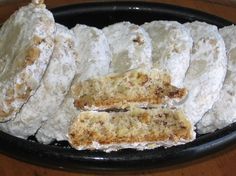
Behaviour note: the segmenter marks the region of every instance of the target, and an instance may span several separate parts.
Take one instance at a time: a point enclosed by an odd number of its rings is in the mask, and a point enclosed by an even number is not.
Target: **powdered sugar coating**
[[[60,141],[67,140],[68,127],[70,124],[71,120],[79,114],[79,110],[76,109],[73,104],[74,100],[68,93],[63,102],[60,106],[56,112],[39,130],[36,135],[37,140],[42,143],[47,144],[48,144],[55,140]]]
[[[102,30],[96,28],[78,24],[75,27],[71,29],[74,33],[76,42],[76,49],[79,54],[79,60],[77,65],[78,75],[80,78],[80,80],[85,80],[92,77],[100,76],[104,75],[108,73],[109,67],[111,60],[111,54],[108,42]]]
[[[224,40],[226,48],[227,58],[228,56],[228,62],[227,69],[233,72],[236,72],[236,36],[236,26],[234,25],[230,25],[232,26],[227,26],[223,28],[222,27],[219,31]]]
[[[152,54],[153,66],[157,68],[167,70],[170,74],[172,78],[172,84],[178,87],[182,87],[184,78],[185,78],[185,74],[189,66],[190,56],[191,51],[193,43],[192,39],[188,30],[184,26],[179,23],[175,21],[151,21],[153,22],[143,24],[141,27],[143,27],[149,35],[151,39],[152,43]]]
[[[211,110],[206,113],[197,125],[197,129],[199,133],[203,134],[206,133],[213,132],[218,129],[220,129],[227,126],[232,123],[236,122],[236,109],[235,111],[236,103],[236,68],[235,70],[236,64],[236,25],[231,25],[233,26],[228,26],[221,29],[220,28],[220,33],[225,41],[228,59],[228,68],[226,78],[218,100],[213,106]]]
[[[1,49],[0,58],[0,121],[4,121],[15,118],[16,114],[27,100],[31,96],[32,96],[39,85],[48,63],[53,50],[54,45],[53,40],[55,28],[54,18],[51,13],[46,9],[44,4],[40,4],[30,3],[30,4],[21,8],[17,11],[5,22],[0,31],[0,51]]]
[[[188,97],[182,106],[186,114],[195,125],[202,117],[212,106],[216,100],[217,100],[224,81],[227,68],[227,60],[225,52],[225,47],[224,42],[218,31],[217,27],[203,22],[199,22],[195,21],[197,22],[183,24],[190,30],[192,38],[194,43],[191,56],[190,66],[186,74],[186,77],[184,81],[184,85],[189,91]]]
[[[124,72],[128,70],[140,67],[142,65],[146,65],[144,66],[151,67],[152,65],[152,61],[151,57],[152,49],[151,41],[149,35],[144,31],[145,30],[137,25],[136,25],[129,22],[120,22],[103,28],[103,30],[108,40],[111,49],[112,55],[112,60],[110,68],[110,72],[121,73],[119,72]]]
[[[34,135],[39,128],[55,113],[63,100],[69,89],[73,78],[74,78],[76,65],[75,66],[75,62],[76,54],[73,49],[74,45],[73,36],[71,32],[65,27],[57,24],[57,30],[55,36],[55,46],[50,62],[43,78],[41,82],[39,87],[34,95],[30,97],[27,103],[22,107],[21,111],[17,114],[16,118],[5,123],[1,124],[1,128],[6,132],[15,136],[23,138],[26,138],[31,135]]]

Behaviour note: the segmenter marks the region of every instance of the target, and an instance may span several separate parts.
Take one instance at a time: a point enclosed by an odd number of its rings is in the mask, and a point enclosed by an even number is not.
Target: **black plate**
[[[214,133],[200,136],[193,142],[184,145],[173,147],[167,149],[161,148],[143,151],[138,151],[131,149],[127,149],[116,152],[106,153],[99,151],[77,151],[69,147],[68,142],[61,142],[48,145],[43,145],[31,140],[25,140],[0,132],[0,150],[1,152],[18,159],[35,164],[59,169],[63,169],[76,171],[81,170],[127,170],[155,168],[159,168],[174,165],[185,162],[216,152],[233,144],[236,140],[236,124],[227,127]],[[129,21],[138,24],[154,20],[175,20],[182,23],[197,20],[217,25],[219,28],[231,24],[231,23],[218,17],[194,10],[168,5],[154,3],[134,2],[110,2],[108,3],[95,3],[76,5],[59,8],[52,10],[55,16],[56,21],[65,25],[71,27],[78,23],[94,26],[100,28],[113,23],[121,21]]]

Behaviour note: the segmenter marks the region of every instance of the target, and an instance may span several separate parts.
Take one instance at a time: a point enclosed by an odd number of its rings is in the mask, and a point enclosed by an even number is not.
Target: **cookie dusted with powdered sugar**
[[[54,141],[54,140],[61,141],[67,140],[68,128],[70,124],[72,119],[78,115],[80,111],[75,108],[73,104],[74,100],[69,93],[65,98],[63,102],[58,109],[51,117],[51,118],[46,121],[37,132],[36,136],[37,140],[41,143],[48,144]]]
[[[207,112],[200,121],[197,125],[197,129],[199,133],[203,134],[205,133],[214,132],[215,130],[223,128],[227,126],[232,123],[236,122],[236,91],[235,93],[236,87],[236,33],[236,25],[231,25],[233,26],[228,26],[221,29],[220,28],[220,33],[225,41],[227,54],[228,58],[228,68],[225,81],[218,100],[213,106],[212,109]]]
[[[232,72],[236,72],[236,36],[236,26],[234,25],[230,25],[232,26],[227,26],[223,28],[222,27],[219,31],[221,35],[222,36],[225,43],[226,48],[226,52],[228,60],[227,69]]]
[[[151,41],[149,36],[144,30],[144,29],[136,25],[129,22],[120,22],[103,28],[103,30],[108,40],[111,49],[112,55],[112,60],[110,68],[110,72],[113,72],[118,73],[127,71],[127,70],[136,68],[141,66],[142,65],[146,65],[144,66],[151,67],[152,65],[152,61],[151,57],[152,49]]]
[[[24,104],[35,92],[38,87],[49,62],[53,50],[54,44],[53,42],[55,27],[54,19],[52,13],[48,11],[43,3],[36,1],[34,1],[28,5],[21,8],[12,15],[3,25],[0,30],[0,96],[0,122],[6,121],[14,118]]]
[[[78,81],[82,81],[91,78],[102,76],[108,74],[109,65],[111,60],[111,55],[109,46],[105,36],[102,31],[94,27],[90,27],[85,25],[76,25],[72,30],[75,36],[76,46],[76,50],[79,56],[76,69],[78,74],[74,77],[74,82]],[[60,141],[67,140],[68,128],[70,124],[72,118],[78,116],[79,112],[74,106],[74,100],[71,95],[71,92],[69,92],[63,102],[58,109],[54,114],[41,128],[36,135],[37,140],[43,143],[47,144],[55,140]]]
[[[57,110],[64,99],[70,87],[72,81],[74,77],[76,70],[76,63],[75,63],[77,55],[74,49],[74,41],[73,34],[70,30],[65,27],[61,25],[57,24],[56,27],[55,41],[55,45],[53,53],[47,69],[42,80],[40,85],[35,94],[29,98],[28,102],[22,107],[21,111],[17,114],[16,118],[9,121],[0,125],[3,131],[22,138],[26,138],[31,135],[34,135],[38,129],[46,123],[47,123],[47,120],[51,119]]]
[[[170,74],[172,78],[172,84],[178,87],[182,87],[184,78],[185,78],[185,74],[189,66],[190,56],[191,51],[193,43],[190,33],[184,26],[179,23],[175,21],[151,21],[153,22],[143,24],[142,26],[149,35],[151,39],[152,43],[152,56],[153,66],[160,69],[167,70]]]
[[[78,75],[80,78],[80,80],[85,80],[92,77],[100,76],[104,75],[108,73],[109,67],[111,60],[111,53],[109,45],[107,40],[102,30],[96,28],[78,24],[74,28],[70,29],[74,32],[76,43],[76,49],[78,52],[80,57],[79,62],[77,65]]]
[[[184,86],[189,90],[188,96],[186,100],[182,106],[186,114],[195,125],[202,117],[212,106],[217,100],[224,81],[227,68],[227,60],[224,41],[218,31],[216,26],[201,22],[195,21],[197,22],[187,23],[183,25],[189,29],[194,42],[192,50],[191,57],[190,65],[188,70],[184,82]]]

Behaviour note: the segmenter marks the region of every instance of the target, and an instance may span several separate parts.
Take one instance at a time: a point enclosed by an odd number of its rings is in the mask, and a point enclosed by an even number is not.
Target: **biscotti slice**
[[[72,146],[73,147],[79,150],[83,150],[87,149],[92,150],[103,150],[108,152],[126,148],[133,148],[138,150],[151,149],[161,146],[169,147],[172,146],[186,143],[192,141],[195,137],[192,124],[188,120],[181,110],[160,107],[155,109],[147,109],[133,108],[125,112],[109,112],[85,111],[80,113],[78,117],[74,119],[69,129],[69,141]]]
[[[44,73],[47,67],[51,55],[53,51],[54,45],[53,38],[54,40],[55,24],[52,13],[45,8],[45,4],[35,0],[33,0],[30,4],[21,8],[12,15],[3,25],[0,30],[0,122],[6,121],[12,119],[14,119],[21,108],[35,92],[39,86]]]
[[[171,85],[171,80],[169,74],[156,69],[147,70],[143,68],[131,70],[121,74],[116,74],[80,82],[77,83],[72,86],[72,95],[75,100],[74,104],[77,108],[85,110],[101,110],[117,108],[125,109],[129,106],[140,106],[144,107],[156,105],[164,103],[169,99],[174,99],[179,100],[186,95],[186,89],[180,89],[175,87]]]

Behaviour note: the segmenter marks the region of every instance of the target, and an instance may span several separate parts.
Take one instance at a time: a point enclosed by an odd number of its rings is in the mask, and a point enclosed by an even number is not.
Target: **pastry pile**
[[[108,152],[126,148],[133,148],[138,150],[151,149],[161,146],[168,147],[187,143],[193,141],[196,137],[196,133],[205,134],[227,126],[232,123],[236,122],[236,33],[236,26],[232,25],[219,29],[213,25],[198,21],[181,24],[175,21],[152,21],[139,26],[128,22],[121,22],[107,26],[102,29],[79,24],[71,29],[55,22],[52,14],[42,1],[33,0],[30,4],[19,9],[4,23],[0,30],[0,130],[15,136],[26,139],[33,134],[40,143],[48,144],[56,140],[61,141],[66,140],[75,148],[79,150],[101,150]]]

